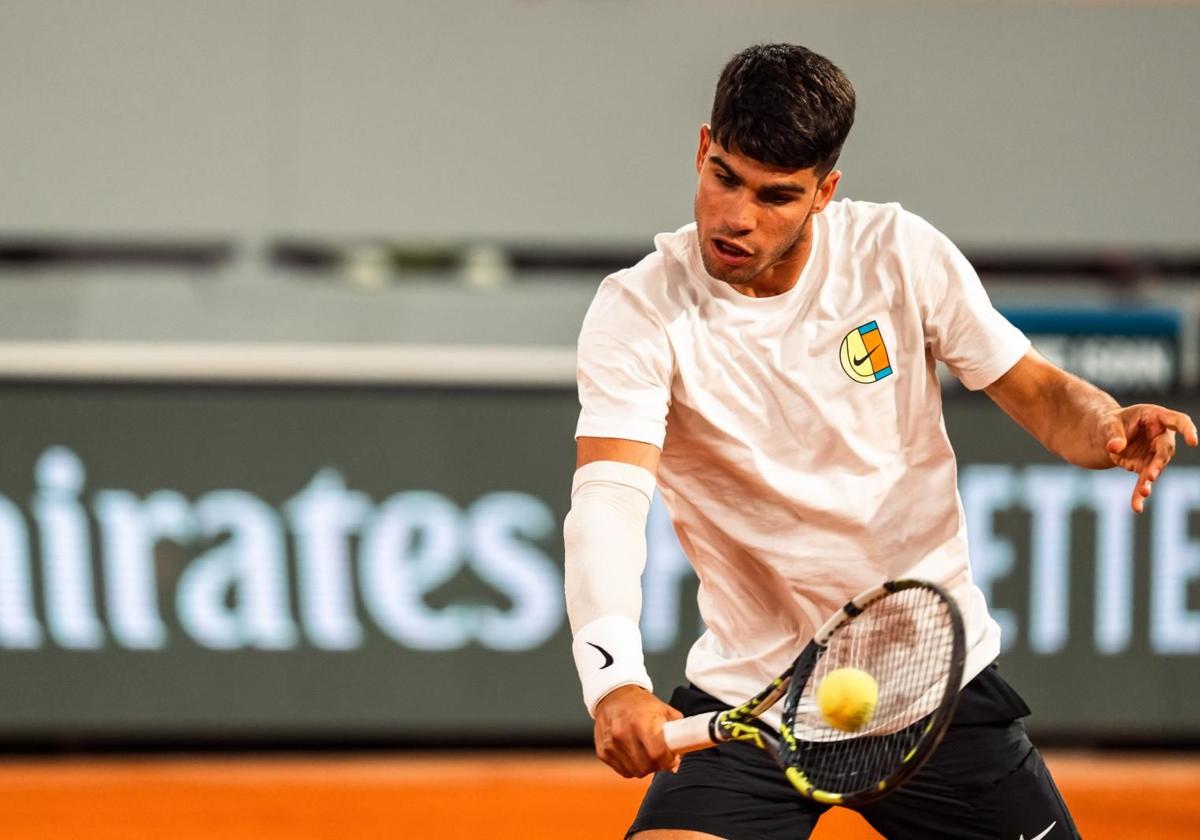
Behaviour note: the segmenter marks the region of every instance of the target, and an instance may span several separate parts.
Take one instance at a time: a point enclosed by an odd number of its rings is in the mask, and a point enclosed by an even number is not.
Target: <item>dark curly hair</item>
[[[833,169],[854,120],[855,92],[849,80],[831,61],[803,47],[789,44],[759,44],[741,51],[726,64],[717,83],[710,120],[712,137],[720,146],[768,165],[795,170],[813,168],[821,178]]]

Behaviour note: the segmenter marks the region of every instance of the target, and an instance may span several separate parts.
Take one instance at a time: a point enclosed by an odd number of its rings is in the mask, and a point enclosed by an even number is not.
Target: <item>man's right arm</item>
[[[594,738],[597,755],[624,777],[641,777],[660,769],[675,769],[679,760],[666,746],[661,733],[664,722],[681,717],[680,713],[654,696],[645,673],[638,624],[641,602],[640,576],[646,559],[645,525],[660,455],[660,448],[648,443],[617,438],[583,437],[577,438],[577,468],[572,494],[572,509],[565,524],[567,607],[575,640],[573,647],[590,710],[595,718]]]

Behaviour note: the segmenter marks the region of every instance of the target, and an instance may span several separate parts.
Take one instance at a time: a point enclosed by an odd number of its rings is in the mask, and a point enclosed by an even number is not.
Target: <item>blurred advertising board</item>
[[[0,741],[87,736],[155,738],[586,738],[591,727],[579,697],[562,597],[561,522],[567,511],[577,405],[571,387],[288,386],[184,383],[10,382],[0,384],[3,416],[0,457]],[[1089,473],[1056,463],[983,397],[948,397],[945,417],[958,453],[977,576],[1006,632],[1002,668],[1036,710],[1030,726],[1040,731],[1163,739],[1200,736],[1200,667],[1200,467],[1190,451],[1166,472],[1142,518],[1129,510],[1132,476],[1114,471]],[[693,576],[658,503],[649,526],[650,561],[644,578],[644,631],[652,673],[663,694],[682,679],[682,657],[699,628]],[[1191,397],[1178,406],[1200,415],[1200,399]]]
[[[1195,371],[1185,370],[1186,345],[1191,336],[1186,328],[1190,325],[1181,310],[1130,306],[1129,308],[1003,307],[1004,315],[1028,336],[1041,353],[1057,365],[1113,393],[1142,394],[1171,392],[1186,384],[1194,386]]]

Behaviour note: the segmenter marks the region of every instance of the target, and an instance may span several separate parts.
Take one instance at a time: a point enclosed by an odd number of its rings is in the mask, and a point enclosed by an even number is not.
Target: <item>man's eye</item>
[[[786,205],[792,201],[791,196],[781,195],[771,195],[764,197],[763,201],[768,204],[778,206]]]
[[[732,187],[737,185],[737,179],[727,174],[717,172],[716,177],[719,182],[726,186]]]

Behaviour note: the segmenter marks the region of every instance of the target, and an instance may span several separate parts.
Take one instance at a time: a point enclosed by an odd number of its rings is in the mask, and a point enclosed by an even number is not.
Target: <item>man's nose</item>
[[[725,208],[725,227],[732,235],[746,235],[753,231],[756,225],[756,218],[754,214],[753,202],[742,196],[731,197]]]

